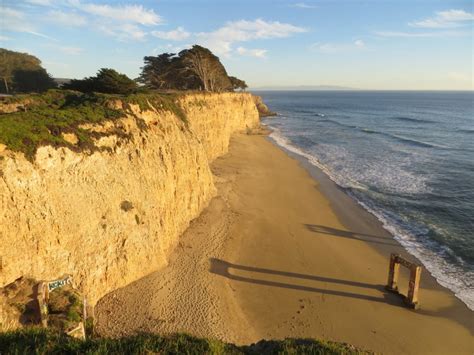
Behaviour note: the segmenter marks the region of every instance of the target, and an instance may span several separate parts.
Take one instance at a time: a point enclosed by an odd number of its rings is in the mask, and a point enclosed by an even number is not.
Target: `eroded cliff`
[[[83,152],[66,147],[47,145],[40,146],[30,160],[22,153],[13,151],[4,146],[0,154],[0,288],[22,276],[44,279],[53,279],[65,274],[71,274],[92,305],[108,292],[131,282],[166,264],[169,253],[177,245],[179,237],[190,223],[209,203],[216,192],[209,166],[211,161],[227,151],[231,133],[256,128],[259,124],[257,109],[250,94],[223,93],[219,94],[191,94],[180,96],[177,103],[186,115],[186,120],[158,105],[150,105],[146,110],[140,105],[128,104],[123,117],[118,119],[82,125],[80,130],[92,133],[94,150]],[[77,137],[63,133],[63,138],[72,146],[77,143]],[[115,101],[114,106],[125,107],[120,101]]]

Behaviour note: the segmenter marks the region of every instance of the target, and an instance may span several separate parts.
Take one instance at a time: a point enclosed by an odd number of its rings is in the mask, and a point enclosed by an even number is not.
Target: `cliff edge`
[[[104,294],[144,276],[167,263],[167,257],[192,219],[196,218],[214,196],[216,191],[209,165],[215,158],[227,152],[230,137],[234,132],[245,131],[259,126],[259,116],[252,95],[244,93],[230,93],[210,94],[193,93],[180,95],[172,99],[175,109],[170,109],[168,102],[145,96],[134,102],[119,98],[105,97],[101,105],[112,112],[109,118],[70,121],[66,127],[46,125],[45,139],[40,135],[42,127],[31,126],[31,134],[19,139],[13,134],[0,136],[10,138],[0,146],[0,288],[23,276],[39,279],[54,279],[64,274],[70,274],[93,306]],[[0,120],[11,119],[15,124],[26,119],[12,108],[12,103],[6,103],[8,112],[0,116]],[[63,113],[67,119],[79,114],[89,118],[103,111],[88,109]],[[61,105],[54,111],[54,115],[61,115],[68,99],[62,98]],[[47,119],[46,115],[32,109],[35,119]],[[35,142],[35,150],[27,150]]]

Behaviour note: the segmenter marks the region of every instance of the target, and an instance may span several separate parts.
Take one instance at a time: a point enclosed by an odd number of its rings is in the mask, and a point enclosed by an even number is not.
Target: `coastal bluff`
[[[231,135],[236,132],[245,132],[260,126],[259,115],[252,95],[247,93],[190,93],[177,96],[176,103],[182,116],[159,105],[126,104],[119,99],[110,100],[107,104],[122,113],[121,118],[80,125],[80,132],[87,132],[91,138],[88,149],[74,149],[78,141],[77,133],[61,133],[67,145],[41,144],[31,157],[9,148],[8,144],[0,144],[0,288],[22,277],[50,280],[69,274],[87,297],[89,304],[94,305],[105,294],[130,283],[167,264],[169,254],[178,245],[180,236],[217,193],[210,167],[212,161],[227,152]],[[10,103],[7,111],[12,111]]]

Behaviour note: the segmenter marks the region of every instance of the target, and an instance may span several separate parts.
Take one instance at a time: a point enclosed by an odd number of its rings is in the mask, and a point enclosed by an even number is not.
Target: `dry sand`
[[[406,308],[399,297],[385,291],[389,253],[397,252],[413,260],[381,226],[375,218],[363,210],[318,171],[312,170],[313,177],[301,166],[305,163],[291,158],[262,136],[237,135],[232,139],[230,152],[213,163],[219,195],[184,234],[167,267],[110,294],[103,298],[96,307],[97,329],[101,335],[116,336],[142,331],[163,332],[185,332],[240,343],[251,343],[263,338],[308,337],[347,342],[365,349],[391,354],[474,354],[473,313],[449,291],[440,286],[427,272],[423,271],[420,296],[421,310],[414,311]],[[402,274],[401,286],[407,284],[406,275]]]

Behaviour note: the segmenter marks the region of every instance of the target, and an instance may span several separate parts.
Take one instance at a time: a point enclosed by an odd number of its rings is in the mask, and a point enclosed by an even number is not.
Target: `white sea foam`
[[[344,183],[343,181],[337,181],[339,180],[336,175],[332,174],[332,173],[325,165],[321,164],[319,160],[315,157],[292,144],[287,138],[282,135],[278,129],[273,129],[273,131],[270,135],[270,138],[274,140],[277,144],[283,147],[287,150],[298,155],[302,156],[308,160],[312,164],[320,169],[334,181],[338,183],[341,186],[347,188],[349,187],[363,189],[367,187],[355,181],[352,181],[348,183]]]
[[[441,285],[449,289],[454,292],[455,296],[465,303],[471,310],[474,310],[474,297],[472,281],[474,278],[474,272],[467,272],[448,262],[435,251],[439,251],[441,247],[432,243],[431,247],[426,247],[427,240],[422,244],[408,231],[397,225],[397,223],[375,207],[370,206],[368,203],[355,198],[358,204],[379,219],[385,229],[391,233],[398,242],[411,254],[421,261],[424,266],[437,281]],[[463,262],[461,258],[457,258],[459,262]],[[448,247],[444,246],[442,247],[448,249]],[[452,254],[451,250],[447,251]]]
[[[423,241],[423,244],[414,237],[413,231],[407,230],[400,225],[385,211],[379,209],[368,200],[364,201],[348,191],[349,195],[362,207],[379,219],[385,229],[392,234],[397,241],[411,254],[421,261],[431,275],[435,277],[439,284],[449,289],[472,310],[474,310],[474,293],[472,289],[474,282],[474,272],[467,272],[454,265],[449,263],[439,255],[440,246],[433,242]],[[351,173],[344,176],[344,169],[336,174],[323,164],[318,158],[306,151],[292,144],[277,128],[269,136],[276,144],[295,154],[304,157],[312,164],[324,172],[330,179],[343,188],[366,190],[367,186],[350,178]],[[413,176],[400,170],[395,173],[378,172],[378,184],[389,176],[391,180],[382,184],[386,187],[396,186],[405,193],[427,192],[426,185],[423,180],[413,178]],[[345,154],[343,149],[339,149],[337,154]]]

